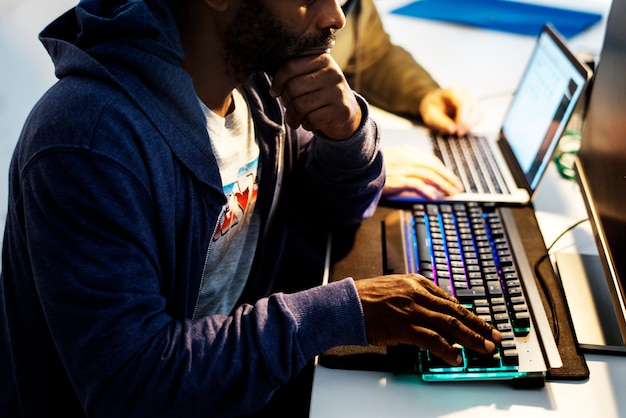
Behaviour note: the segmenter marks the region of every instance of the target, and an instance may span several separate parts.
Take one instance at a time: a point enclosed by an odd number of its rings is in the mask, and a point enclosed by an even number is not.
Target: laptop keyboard
[[[480,317],[500,330],[504,338],[493,355],[479,355],[459,346],[465,361],[459,366],[451,366],[426,351],[419,351],[419,364],[420,372],[425,380],[441,380],[458,379],[460,374],[466,374],[468,379],[488,377],[507,379],[517,376],[519,361],[515,337],[526,336],[530,330],[530,313],[500,215],[492,205],[480,205],[476,203],[461,203],[455,204],[436,203],[414,205],[412,210],[415,239],[418,245],[412,258],[416,261],[415,271],[432,280]]]
[[[498,194],[511,193],[504,180],[486,138],[478,136],[467,136],[460,137],[434,132],[431,138],[434,152],[437,157],[459,177],[466,191],[473,193]]]

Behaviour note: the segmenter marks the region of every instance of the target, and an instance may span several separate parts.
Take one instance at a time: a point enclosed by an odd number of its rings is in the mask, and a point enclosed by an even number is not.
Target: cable
[[[548,247],[547,250],[548,253],[552,248],[564,235],[572,230],[581,224],[588,221],[589,220],[588,218],[584,218],[571,225],[558,235]],[[546,254],[544,257],[548,255],[550,254]]]
[[[560,139],[557,148],[554,153],[553,160],[556,165],[557,170],[562,177],[568,180],[576,180],[575,160],[581,145],[582,132],[579,130],[567,129]]]
[[[539,266],[544,260],[550,256],[550,251],[557,242],[567,233],[588,220],[588,218],[584,218],[571,225],[559,234],[547,248],[545,253],[538,259],[534,265],[534,273],[544,293],[547,302],[549,306],[553,322],[553,335],[557,346],[559,342],[560,332],[558,319],[554,302],[548,288],[547,284],[544,279],[539,270]]]

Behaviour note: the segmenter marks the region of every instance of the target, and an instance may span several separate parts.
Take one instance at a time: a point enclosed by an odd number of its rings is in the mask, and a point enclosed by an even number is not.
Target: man
[[[258,410],[314,356],[338,344],[413,344],[428,348],[451,364],[461,361],[450,340],[482,353],[492,352],[501,335],[423,277],[405,275],[343,281],[291,294],[273,293],[273,280],[280,263],[285,233],[293,212],[309,209],[325,222],[339,226],[356,225],[374,209],[384,180],[376,124],[369,118],[367,104],[352,92],[335,61],[319,48],[329,48],[345,20],[337,0],[86,0],[44,29],[40,37],[54,60],[59,82],[44,95],[27,120],[13,157],[0,293],[1,367],[0,410],[7,416],[176,416],[237,416]]]
[[[347,16],[345,28],[338,32],[336,44],[331,53],[344,72],[349,83],[372,104],[384,110],[420,121],[430,128],[447,133],[466,134],[475,118],[473,101],[462,88],[441,88],[428,72],[417,62],[409,52],[392,42],[384,27],[373,0],[341,0]],[[456,176],[437,159],[420,152],[418,148],[410,146],[387,148],[385,154],[387,177],[384,194],[390,196],[402,192],[413,192],[431,199],[454,194],[462,190],[462,186]]]

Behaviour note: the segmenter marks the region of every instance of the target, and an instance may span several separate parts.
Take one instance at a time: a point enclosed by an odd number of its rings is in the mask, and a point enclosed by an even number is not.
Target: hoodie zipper
[[[206,273],[208,265],[209,256],[211,252],[213,241],[212,237],[216,234],[219,227],[221,225],[224,214],[225,211],[221,210],[216,223],[213,229],[209,242],[203,267],[200,281],[193,312],[192,318],[193,320],[198,319],[197,314],[199,306],[200,296],[205,281]]]
[[[272,201],[268,215],[268,219],[263,234],[263,241],[265,238],[275,215],[276,209],[278,203],[284,172],[284,144],[286,136],[286,130],[284,126],[281,126],[279,134],[277,148],[276,152],[278,165],[276,175],[276,179]],[[197,313],[199,308],[200,294],[202,288],[203,288],[206,276],[206,272],[208,267],[209,257],[211,252],[213,240],[210,239],[203,267],[197,295],[192,317],[193,320],[197,319]],[[213,237],[221,224],[224,214],[222,210],[213,229],[211,237]]]

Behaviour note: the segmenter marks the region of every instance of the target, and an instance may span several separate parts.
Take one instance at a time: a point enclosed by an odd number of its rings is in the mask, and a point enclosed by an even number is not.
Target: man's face
[[[264,71],[272,74],[291,56],[296,55],[312,48],[326,45],[334,41],[335,28],[330,27],[305,33],[310,28],[303,28],[302,32],[298,32],[279,18],[265,5],[264,0],[242,0],[236,17],[226,33],[226,47],[227,57],[234,72],[239,75],[247,75],[256,71]],[[289,6],[292,2],[285,0],[280,0],[285,2],[285,8],[290,7],[295,10],[300,10],[295,6]]]

